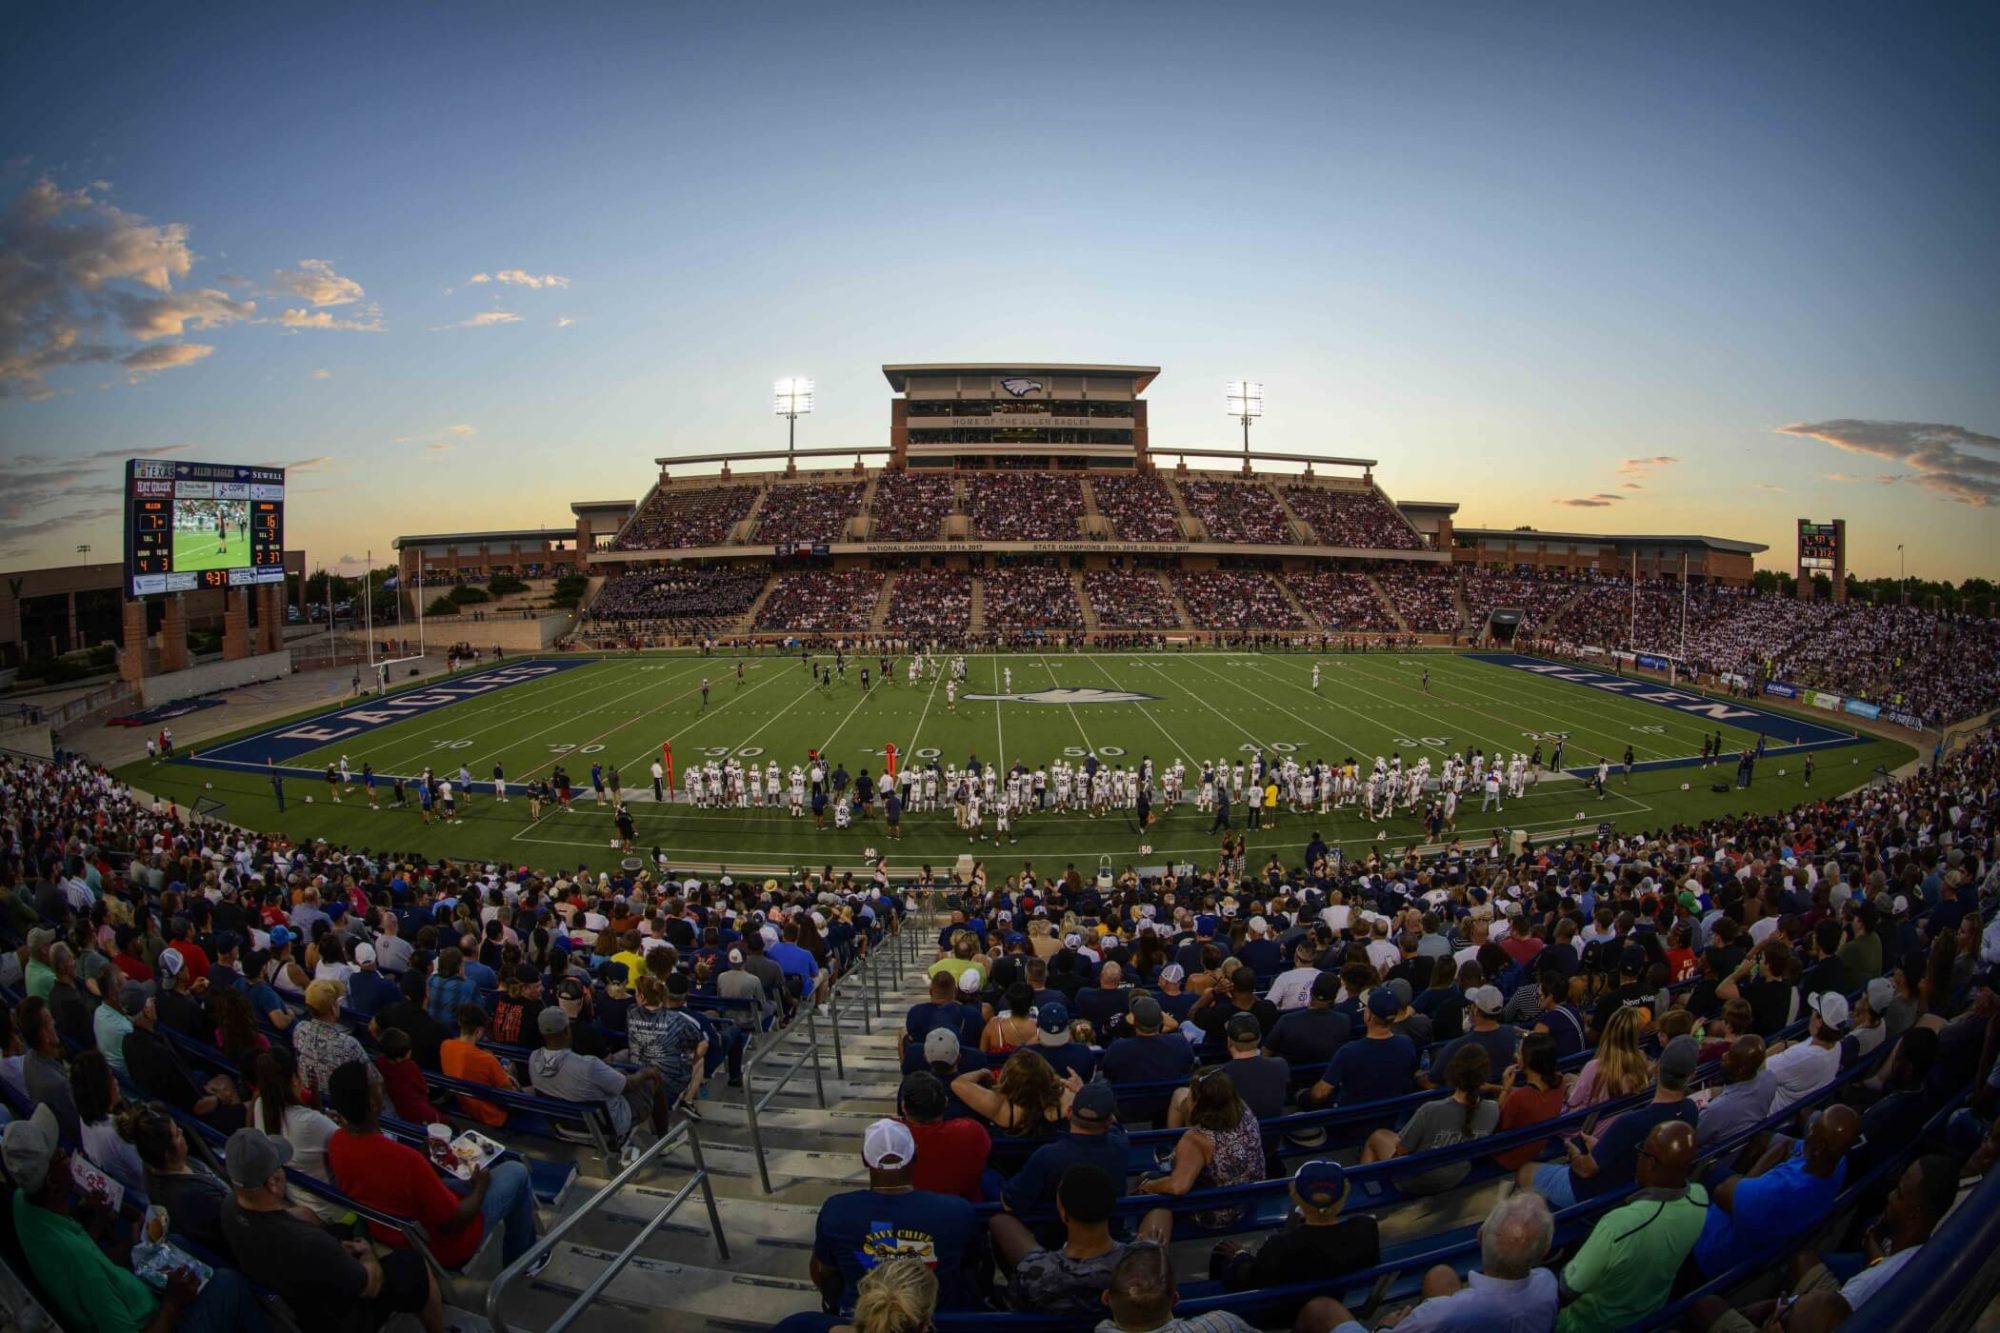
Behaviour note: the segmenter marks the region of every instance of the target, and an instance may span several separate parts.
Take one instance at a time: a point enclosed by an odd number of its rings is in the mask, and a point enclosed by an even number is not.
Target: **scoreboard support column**
[[[240,660],[250,655],[249,631],[249,594],[247,589],[231,589],[225,595],[225,603],[222,652],[224,660]]]
[[[186,669],[190,664],[187,642],[188,623],[184,598],[179,594],[171,594],[165,599],[163,620],[161,625],[159,661],[161,674],[176,672]]]
[[[261,584],[256,587],[257,608],[256,651],[259,655],[279,651],[283,644],[283,629],[285,622],[284,588],[282,584]]]
[[[122,650],[119,665],[121,680],[138,687],[148,673],[147,602],[129,597],[122,603]]]

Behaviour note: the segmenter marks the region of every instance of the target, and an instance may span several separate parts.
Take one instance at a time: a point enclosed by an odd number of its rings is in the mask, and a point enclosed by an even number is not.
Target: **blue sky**
[[[180,10],[14,5],[0,62],[0,453],[18,479],[0,498],[0,561],[18,568],[116,549],[116,457],[177,448],[177,457],[296,464],[290,538],[318,561],[386,552],[396,533],[567,522],[569,499],[640,495],[656,455],[775,445],[770,379],[812,374],[820,400],[802,444],[881,443],[889,416],[882,362],[1027,358],[1160,364],[1151,410],[1155,445],[1231,444],[1221,382],[1248,375],[1268,385],[1262,447],[1373,456],[1392,496],[1461,501],[1461,523],[1616,531],[1699,531],[1784,545],[1794,517],[1848,517],[1856,570],[1893,574],[1898,541],[1925,576],[2000,575],[2000,81],[1991,77],[2000,13],[1989,7],[1456,5],[352,6],[323,10],[214,3]]]

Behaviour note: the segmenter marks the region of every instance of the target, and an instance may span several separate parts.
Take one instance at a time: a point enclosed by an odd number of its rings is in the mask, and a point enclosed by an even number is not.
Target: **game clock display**
[[[127,461],[126,559],[129,596],[138,597],[213,588],[223,589],[284,580],[284,470],[279,468],[193,463],[152,459]]]
[[[1800,567],[1810,570],[1832,570],[1836,568],[1840,553],[1840,533],[1835,523],[1819,523],[1804,519],[1798,521],[1798,550]]]

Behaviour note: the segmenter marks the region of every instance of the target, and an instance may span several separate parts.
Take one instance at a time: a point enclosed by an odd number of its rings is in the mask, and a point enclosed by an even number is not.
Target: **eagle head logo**
[[[1019,398],[1035,392],[1041,392],[1045,387],[1041,381],[1027,377],[1007,377],[1000,381],[1001,387],[1013,396]]]

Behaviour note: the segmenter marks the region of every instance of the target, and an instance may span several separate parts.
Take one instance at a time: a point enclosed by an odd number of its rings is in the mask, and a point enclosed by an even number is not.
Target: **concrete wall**
[[[181,699],[289,676],[293,667],[290,650],[235,660],[217,659],[175,672],[146,677],[139,686],[144,706],[151,707]]]
[[[539,651],[551,647],[573,622],[573,616],[567,612],[526,619],[519,617],[474,620],[469,613],[451,617],[431,617],[426,620],[424,639],[429,653],[438,654],[451,645],[462,642],[483,651],[497,646],[511,652]],[[413,627],[406,626],[406,637],[414,639]]]

